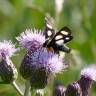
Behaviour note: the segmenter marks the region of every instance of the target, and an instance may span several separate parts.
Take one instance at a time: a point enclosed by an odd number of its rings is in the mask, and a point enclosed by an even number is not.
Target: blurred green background
[[[66,86],[70,83],[74,81],[74,80],[78,80],[80,72],[80,69],[87,65],[88,64],[95,64],[96,62],[96,0],[64,0],[63,4],[62,9],[59,13],[58,10],[58,9],[55,4],[55,0],[0,0],[0,41],[5,40],[12,40],[15,44],[16,42],[18,43],[15,38],[17,36],[26,29],[31,28],[42,29],[43,31],[44,27],[44,19],[47,13],[55,20],[55,25],[58,30],[64,26],[68,26],[72,31],[74,38],[68,45],[69,47],[73,49],[72,53],[66,55],[66,58],[69,62],[70,66],[69,70],[64,72],[64,74],[58,75],[56,78],[56,80],[60,80]],[[0,85],[0,96],[20,96],[16,92],[11,85]],[[21,51],[21,52],[12,58],[12,59],[18,69],[19,67],[25,52]],[[96,84],[94,84],[93,87],[93,91],[92,96],[96,96]],[[22,81],[23,79],[21,77],[21,79],[16,82]],[[62,0],[58,0],[59,3]]]

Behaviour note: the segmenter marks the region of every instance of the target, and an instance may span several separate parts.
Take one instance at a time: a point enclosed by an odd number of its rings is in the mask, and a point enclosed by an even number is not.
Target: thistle
[[[48,50],[44,49],[46,50],[43,49],[39,50],[36,52],[35,51],[33,56],[35,56],[31,58],[32,62],[32,64],[30,65],[32,65],[34,69],[33,70],[33,75],[31,77],[31,82],[30,80],[31,84],[31,87],[34,87],[39,89],[40,88],[44,88],[50,80],[51,78],[50,79],[51,76],[57,74],[55,73],[59,73],[62,72],[64,68],[63,61],[58,55],[47,51]]]
[[[20,34],[21,35],[16,38],[19,42],[22,47],[27,49],[27,51],[31,51],[34,52],[35,51],[42,46],[45,41],[45,37],[40,29],[40,31],[39,31],[35,29],[34,30],[30,29],[29,29],[24,32]]]
[[[14,54],[17,50],[16,48],[15,50],[15,45],[13,45],[11,41],[2,41],[4,42],[0,42],[0,75],[2,80],[6,83],[10,83],[16,79],[18,74],[17,70],[13,64],[10,58],[10,56],[11,58],[13,54],[14,56]]]

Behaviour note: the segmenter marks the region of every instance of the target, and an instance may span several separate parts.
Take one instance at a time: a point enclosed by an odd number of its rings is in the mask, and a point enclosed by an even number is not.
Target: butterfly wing
[[[74,38],[73,37],[71,34],[71,30],[67,27],[63,27],[59,32],[58,31],[54,37],[54,41],[58,44],[61,45],[70,41]]]
[[[49,46],[52,46],[54,50],[58,51],[56,52],[60,51],[63,51],[68,53],[69,51],[70,53],[70,49],[68,47],[64,46],[64,44],[72,40],[73,36],[71,34],[71,30],[67,27],[62,28],[59,32],[56,33],[56,34],[51,41],[50,40]]]
[[[45,42],[43,45],[44,47],[48,47],[49,46],[51,41],[55,35],[55,31],[52,27],[51,24],[49,24],[48,18],[45,18],[45,29],[44,33],[46,41]]]
[[[68,42],[72,40],[73,38],[72,34],[71,36],[71,30],[67,27],[62,28],[59,32],[58,31],[51,41],[52,44],[60,45],[64,45],[63,44]]]
[[[52,39],[54,37],[55,33],[55,32],[47,18],[45,18],[45,32],[44,30],[45,39]]]

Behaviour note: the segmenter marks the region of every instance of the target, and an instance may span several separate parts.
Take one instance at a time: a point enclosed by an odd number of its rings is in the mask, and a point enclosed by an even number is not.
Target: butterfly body
[[[46,27],[45,25],[45,29],[44,33],[46,41],[45,42],[43,45],[45,47],[49,50],[53,51],[57,53],[59,53],[59,51],[68,52],[66,53],[70,52],[70,49],[67,47],[63,45],[73,39],[73,35],[72,37],[71,32],[69,28],[68,27],[64,27],[56,33],[55,32],[55,31],[52,27],[47,21],[46,19],[45,23]]]

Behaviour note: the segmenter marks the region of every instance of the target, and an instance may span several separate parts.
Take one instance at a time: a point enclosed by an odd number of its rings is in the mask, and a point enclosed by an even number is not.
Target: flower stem
[[[25,89],[24,96],[31,96],[30,90],[31,86],[30,88],[30,82],[27,80],[25,83],[26,88]]]
[[[21,91],[19,87],[14,80],[12,83],[12,85],[16,90],[19,94],[21,96],[23,96],[23,92]]]

